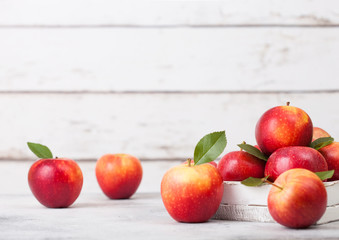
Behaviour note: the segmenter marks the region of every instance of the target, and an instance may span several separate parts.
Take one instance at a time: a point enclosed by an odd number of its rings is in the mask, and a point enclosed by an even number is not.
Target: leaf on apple
[[[315,173],[322,181],[327,179],[332,178],[333,174],[334,174],[334,170],[331,170],[327,171],[317,172]]]
[[[262,160],[267,161],[268,157],[261,152],[260,150],[253,146],[252,145],[243,143],[244,144],[238,144],[239,147],[250,154]]]
[[[310,147],[315,149],[318,150],[330,144],[334,141],[334,138],[330,137],[321,137],[323,138],[319,138],[313,141],[310,145]]]
[[[215,160],[224,150],[226,146],[227,142],[226,138],[225,131],[221,131],[219,132],[215,132],[205,135],[198,143],[195,148],[194,153],[194,164],[197,165],[210,162]]]
[[[48,147],[41,144],[29,142],[27,142],[27,144],[30,150],[39,158],[45,159],[52,158],[54,158],[53,157],[52,153]]]
[[[263,178],[258,178],[250,177],[240,182],[242,183],[240,184],[244,184],[242,185],[253,187],[262,185],[265,181],[266,182],[269,176],[267,176]]]

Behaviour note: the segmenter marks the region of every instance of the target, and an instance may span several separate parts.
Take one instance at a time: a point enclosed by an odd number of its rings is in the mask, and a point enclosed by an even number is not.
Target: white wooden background
[[[35,159],[26,146],[27,141],[39,142],[48,145],[56,155],[70,157],[78,160],[95,159],[108,152],[123,152],[132,154],[144,160],[177,159],[192,157],[195,144],[204,135],[212,131],[225,129],[228,140],[227,152],[237,149],[236,145],[244,140],[254,145],[254,127],[261,114],[269,108],[290,101],[292,105],[303,108],[311,117],[315,126],[322,127],[335,137],[339,137],[339,0],[284,0],[160,1],[133,0],[129,1],[99,0],[0,0],[0,137],[0,159]]]

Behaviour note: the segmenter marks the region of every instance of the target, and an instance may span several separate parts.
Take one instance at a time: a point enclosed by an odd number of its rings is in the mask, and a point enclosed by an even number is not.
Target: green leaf
[[[331,170],[327,171],[317,172],[315,173],[321,180],[325,180],[327,179],[332,178],[333,174],[334,174],[334,170]]]
[[[239,147],[250,154],[262,160],[267,161],[268,157],[265,155],[258,149],[251,145],[247,144],[238,144]]]
[[[250,177],[242,181],[241,180],[241,184],[244,184],[242,185],[253,187],[262,185],[268,178],[270,176],[267,176],[263,178],[258,178]]]
[[[27,144],[31,151],[39,158],[47,159],[48,158],[53,158],[53,156],[49,148],[48,147],[37,143],[27,142]]]
[[[222,132],[215,132],[205,135],[198,143],[195,148],[194,153],[194,161],[195,165],[197,165],[213,161],[214,160],[223,152],[226,146],[227,142],[226,138],[225,131],[220,131]]]
[[[310,147],[315,149],[318,150],[330,144],[334,141],[334,138],[330,137],[322,137],[324,138],[319,138],[314,141],[310,144]]]

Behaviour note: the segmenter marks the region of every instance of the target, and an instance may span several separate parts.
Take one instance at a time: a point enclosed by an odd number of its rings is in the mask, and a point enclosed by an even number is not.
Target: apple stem
[[[290,104],[289,100],[286,104],[288,107]]]
[[[282,190],[284,189],[280,186],[279,186],[272,182],[266,179],[264,181],[269,184],[280,189],[281,190]]]
[[[188,161],[188,167],[191,167],[191,159],[189,157],[187,161]]]
[[[246,144],[245,140],[244,142],[243,140],[242,144]],[[240,147],[240,151],[243,151],[242,147],[241,149]]]

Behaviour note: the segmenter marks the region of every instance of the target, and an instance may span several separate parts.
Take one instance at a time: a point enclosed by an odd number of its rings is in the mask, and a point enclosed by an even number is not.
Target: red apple
[[[218,164],[215,162],[213,161],[208,163],[215,167],[217,168]]]
[[[98,159],[96,166],[96,177],[100,187],[106,196],[112,199],[123,199],[130,198],[137,190],[142,179],[143,170],[142,169],[141,162],[136,157],[126,154],[107,154]]]
[[[70,206],[78,197],[81,191],[83,183],[83,176],[80,168],[76,162],[70,159],[62,158],[56,158],[54,159],[41,159],[35,162],[31,167],[28,174],[28,183],[33,194],[42,205],[51,208],[62,208]]]
[[[296,168],[289,170],[280,175],[274,183],[276,185],[282,187],[280,188],[273,186],[272,187],[268,195],[268,208],[270,213],[274,220],[283,225],[290,228],[306,228],[315,223],[322,217],[326,210],[327,202],[327,193],[324,185],[318,176],[309,170]]]
[[[206,163],[199,165],[181,165],[171,168],[164,176],[161,183],[161,194],[164,205],[171,217],[177,221],[193,223],[198,222],[204,222],[210,219],[216,212],[221,202],[223,194],[223,181],[216,167]]]
[[[318,150],[324,157],[326,159],[328,166],[328,170],[334,170],[334,174],[332,178],[327,180],[332,181],[339,180],[339,142],[334,142]]]
[[[258,145],[254,145],[254,147],[261,151],[260,147]]]
[[[281,174],[286,171],[290,169],[297,168],[303,168],[315,172],[327,171],[328,167],[325,158],[316,150],[309,147],[293,146],[291,147],[287,147],[281,148],[275,151],[268,159],[265,169],[265,176],[269,176],[269,179],[273,181]]]
[[[305,111],[299,108],[287,105],[288,106],[278,106],[270,109],[263,114],[259,120],[256,125],[255,136],[258,144],[261,150],[264,154],[268,156],[278,149],[283,147],[294,146],[307,146],[311,143],[312,137],[313,127],[312,122],[310,118]]]
[[[313,133],[312,142],[317,139],[320,138],[327,137],[331,137],[329,133],[328,133],[324,130],[318,127],[313,127]]]
[[[249,177],[261,178],[264,177],[265,161],[261,160],[258,158],[244,151],[234,151],[229,153],[228,153],[220,160],[218,165],[218,169],[224,181],[240,181],[244,180]]]

